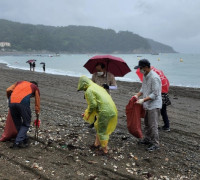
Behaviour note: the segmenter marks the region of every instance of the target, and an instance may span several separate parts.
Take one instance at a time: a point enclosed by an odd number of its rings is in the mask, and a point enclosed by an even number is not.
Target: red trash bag
[[[132,97],[129,102],[127,106],[126,107],[127,124],[127,127],[130,133],[134,136],[138,138],[142,138],[143,137],[141,127],[141,118],[144,118],[145,114],[145,110],[144,110],[142,105],[134,103],[138,100],[134,97]]]
[[[8,114],[5,127],[4,130],[4,131],[0,139],[0,141],[6,141],[12,139],[10,138],[14,138],[16,137],[18,133],[14,123],[11,115],[10,111],[9,109]]]

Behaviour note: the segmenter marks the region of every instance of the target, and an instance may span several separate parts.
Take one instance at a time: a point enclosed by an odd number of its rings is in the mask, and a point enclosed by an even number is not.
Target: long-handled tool
[[[34,122],[35,127],[36,125],[35,136],[35,140],[38,141],[38,136],[39,132],[38,131],[40,124],[40,120],[38,118],[37,116],[37,118]]]
[[[35,140],[38,141],[38,128],[37,124],[38,118],[36,121],[36,125],[35,136]]]

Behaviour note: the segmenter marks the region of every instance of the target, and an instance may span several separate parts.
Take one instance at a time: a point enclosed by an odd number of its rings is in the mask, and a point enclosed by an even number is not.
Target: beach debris
[[[42,171],[43,169],[43,167],[38,165],[38,163],[33,163],[31,167],[32,168],[39,169],[37,170]]]
[[[65,143],[64,145],[60,145],[63,149],[67,148],[67,145]]]
[[[116,165],[112,166],[116,169],[118,168]]]
[[[134,158],[134,156],[131,152],[130,155],[129,153],[130,157]]]
[[[35,140],[34,145],[38,145],[39,143],[40,142],[36,141]]]
[[[85,176],[83,175],[85,174],[79,171],[77,171],[77,175],[81,176]]]
[[[42,171],[43,169],[43,167],[38,167],[38,170]]]
[[[112,149],[111,149],[109,149],[109,153],[111,153],[112,155],[113,151]]]
[[[126,136],[122,136],[121,140],[122,139],[123,140],[127,140],[129,138]]]
[[[132,169],[128,168],[126,168],[127,172],[131,174],[133,174],[134,173]]]
[[[89,174],[88,176],[90,177],[90,180],[95,180],[96,178],[97,177],[93,174]]]
[[[99,162],[93,161],[88,161],[89,164],[97,164]]]
[[[36,168],[36,169],[40,166],[36,163],[33,163],[31,167],[32,168]]]
[[[161,174],[160,178],[163,180],[170,180],[170,178],[166,176],[162,176]]]
[[[89,174],[88,176],[90,177],[89,180],[98,180],[97,176],[96,176],[93,174]]]

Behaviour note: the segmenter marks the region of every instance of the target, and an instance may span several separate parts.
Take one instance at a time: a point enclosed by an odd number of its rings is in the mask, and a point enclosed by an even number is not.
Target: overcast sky
[[[189,53],[200,53],[200,0],[0,0],[0,19],[5,19],[23,23],[38,24],[57,26],[79,25],[92,26],[108,29],[113,29],[117,32],[121,30],[125,31],[127,30],[140,35],[144,37],[152,39],[171,46],[178,52]]]

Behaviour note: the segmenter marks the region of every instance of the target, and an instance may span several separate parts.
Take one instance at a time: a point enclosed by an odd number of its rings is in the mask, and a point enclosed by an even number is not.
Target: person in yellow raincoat
[[[96,115],[97,119],[94,125],[97,133],[96,135],[96,139],[94,144],[95,148],[101,146],[104,153],[108,153],[108,149],[107,146],[109,138],[109,135],[115,130],[117,123],[117,118],[118,114],[116,106],[111,97],[104,88],[91,81],[90,79],[85,76],[83,76],[79,78],[78,91],[85,91],[85,97],[88,104],[88,106],[86,110],[85,111],[83,119],[90,124],[94,122],[95,117]]]

